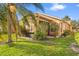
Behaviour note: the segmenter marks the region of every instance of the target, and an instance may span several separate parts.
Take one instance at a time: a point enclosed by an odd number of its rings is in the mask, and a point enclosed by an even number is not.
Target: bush
[[[62,35],[62,36],[66,36],[71,35],[74,33],[69,30],[65,30],[63,34]]]
[[[34,34],[34,39],[38,40],[42,40],[45,39],[45,36],[43,32],[39,31]]]
[[[42,40],[46,39],[47,33],[43,30],[39,28],[38,28],[34,34],[34,35],[33,39],[38,40]]]
[[[21,33],[22,35],[28,37],[26,36],[30,37],[29,30],[24,29],[26,28],[21,28]]]
[[[57,31],[58,31],[59,27],[57,26],[59,25],[53,24],[50,26],[50,30],[54,32]]]

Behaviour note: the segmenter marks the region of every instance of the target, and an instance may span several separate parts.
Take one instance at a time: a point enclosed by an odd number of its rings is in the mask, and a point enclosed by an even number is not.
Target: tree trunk
[[[14,29],[14,31],[16,34],[16,42],[18,37],[19,31],[19,24],[18,19],[16,15],[16,8],[15,4],[9,3],[8,6],[9,7],[8,10],[10,20],[9,21],[11,26],[12,24],[13,28],[12,30],[12,28],[10,28],[12,31]]]
[[[7,6],[8,12],[8,20],[7,18],[8,25],[8,41],[9,47],[12,42],[12,40],[11,33],[12,35],[11,28],[11,21],[12,17],[10,9],[10,4],[9,2]]]
[[[16,34],[16,40],[17,42],[18,34],[18,30],[17,21],[15,20],[17,20],[16,16],[16,12],[15,12],[13,13],[12,14],[12,23],[14,30],[13,32]]]

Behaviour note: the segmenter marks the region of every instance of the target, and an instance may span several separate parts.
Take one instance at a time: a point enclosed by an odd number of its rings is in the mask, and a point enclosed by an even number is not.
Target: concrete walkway
[[[34,40],[30,37],[19,37],[17,38],[22,38],[28,40]]]
[[[70,47],[75,53],[79,53],[79,48],[76,43],[72,43],[70,46]]]

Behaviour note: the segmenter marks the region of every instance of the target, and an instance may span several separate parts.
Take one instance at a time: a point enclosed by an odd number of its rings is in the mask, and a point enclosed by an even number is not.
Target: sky
[[[64,16],[68,16],[73,20],[79,20],[79,3],[42,3],[42,5],[44,9],[45,12],[43,12],[37,9],[33,6],[25,6],[33,12],[38,12],[50,15],[51,16],[55,16],[56,17],[63,18]]]
[[[73,4],[43,4],[45,9],[45,12],[50,15],[55,16],[62,18],[67,15],[72,19],[75,20],[79,19],[79,4],[75,4],[71,3]]]

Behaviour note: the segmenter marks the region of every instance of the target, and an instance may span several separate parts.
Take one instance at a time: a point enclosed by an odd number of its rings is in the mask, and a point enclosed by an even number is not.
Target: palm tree
[[[0,26],[2,27],[3,31],[5,31],[7,23],[6,21],[7,21],[6,17],[6,13],[5,8],[2,7],[4,6],[0,6]]]
[[[2,32],[6,32],[7,26],[6,28],[7,22],[6,23],[7,20],[5,16],[5,13],[2,12],[6,12],[1,10],[0,11],[0,27],[2,28]]]
[[[30,16],[35,20],[34,16],[32,11],[27,8],[27,6],[32,6],[32,5],[41,10],[44,11],[44,10],[41,4],[37,3],[39,4],[35,3],[23,4],[19,4],[10,3],[6,4],[0,4],[0,6],[2,6],[6,7],[6,11],[8,15],[7,17],[8,19],[7,18],[8,26],[8,43],[11,43],[12,41],[12,37],[11,39],[12,30],[11,32],[12,28],[12,25],[16,31],[18,26],[16,24],[20,25],[19,24],[19,23],[15,21],[17,20],[16,17],[16,12],[20,12],[18,13],[21,14],[23,16],[28,16],[29,15]]]
[[[71,20],[72,19],[68,16],[66,16],[62,19],[65,21]]]

